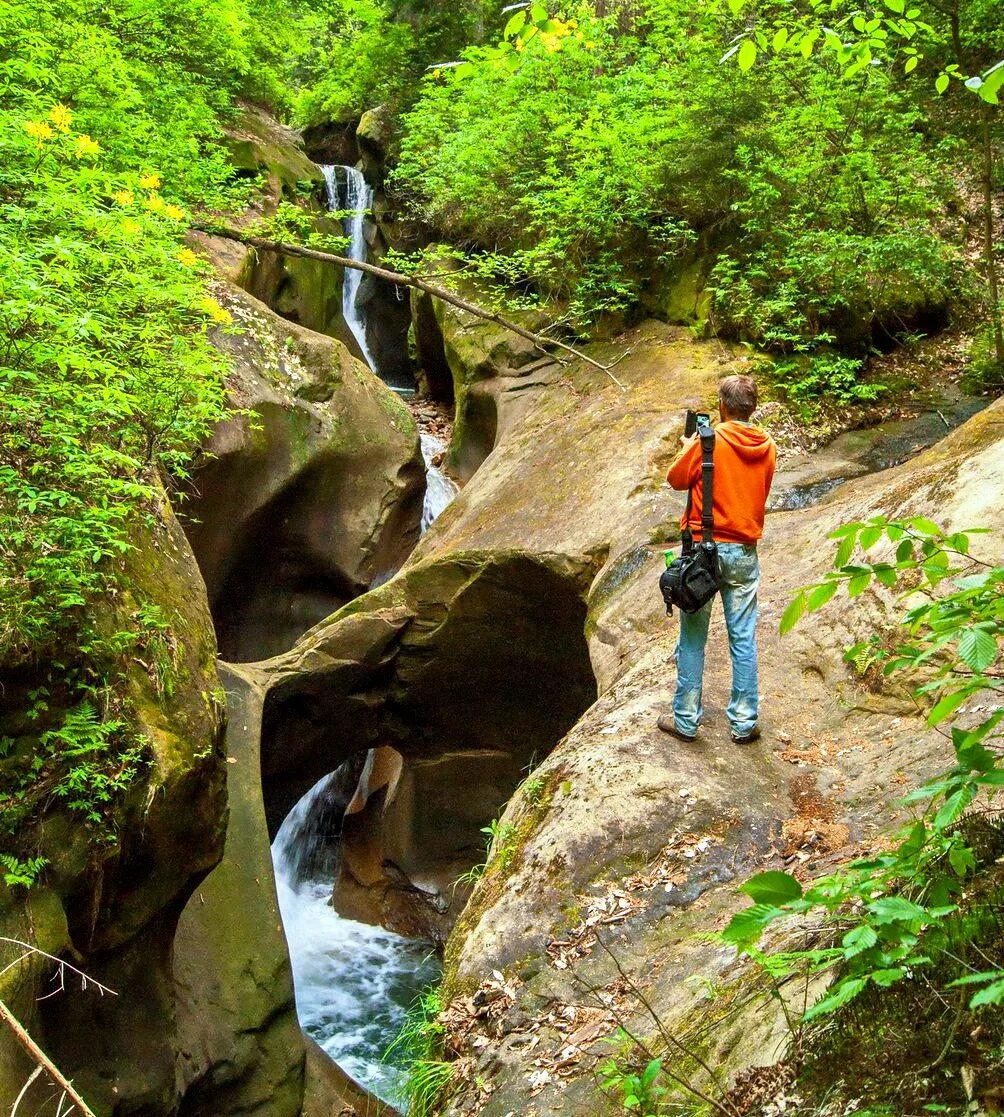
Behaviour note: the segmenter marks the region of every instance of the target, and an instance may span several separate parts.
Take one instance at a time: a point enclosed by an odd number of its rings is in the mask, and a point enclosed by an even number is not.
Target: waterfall
[[[365,217],[373,202],[373,191],[359,170],[349,166],[319,165],[325,180],[328,205],[330,211],[349,211],[344,220],[344,227],[350,241],[347,254],[350,259],[365,263],[367,256],[367,245],[365,237]],[[375,359],[367,344],[365,319],[358,306],[358,296],[363,273],[356,269],[345,268],[343,282],[343,316],[358,345],[366,362],[372,370],[377,371]]]
[[[455,483],[433,464],[434,459],[446,449],[439,440],[425,432],[421,432],[421,446],[427,474],[427,484],[420,531],[424,534],[438,516],[452,500],[458,491]]]
[[[320,780],[290,811],[274,839],[272,853],[279,903],[292,965],[298,1018],[304,1030],[354,1079],[389,1104],[405,1109],[403,1070],[383,1061],[383,1055],[402,1027],[409,1007],[422,990],[439,979],[440,969],[429,944],[404,938],[383,929],[341,918],[331,906],[332,879],[317,879],[315,851],[329,842],[324,816],[329,815],[331,774]]]

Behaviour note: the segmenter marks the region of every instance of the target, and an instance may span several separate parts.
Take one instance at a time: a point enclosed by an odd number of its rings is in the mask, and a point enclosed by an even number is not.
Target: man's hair
[[[756,409],[758,400],[756,385],[752,377],[737,375],[725,378],[719,385],[719,398],[723,409],[728,416],[742,420],[748,420]]]

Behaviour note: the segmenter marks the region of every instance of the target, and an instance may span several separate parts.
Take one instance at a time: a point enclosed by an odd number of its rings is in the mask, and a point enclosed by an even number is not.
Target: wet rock
[[[313,782],[360,750],[379,749],[399,766],[370,774],[346,820],[346,886],[338,892],[340,909],[438,937],[457,912],[450,882],[477,858],[485,843],[481,832],[534,757],[543,757],[596,695],[583,632],[589,564],[569,562],[564,556],[468,552],[445,560],[407,567],[397,578],[341,610],[307,635],[290,653],[259,666],[269,675],[263,720],[262,776],[271,831]]]
[[[228,388],[236,414],[220,423],[206,446],[209,456],[195,472],[186,511],[186,528],[206,582],[223,658],[236,662],[260,659],[285,650],[307,629],[399,567],[419,535],[425,471],[413,419],[397,397],[335,341],[289,324],[243,293],[232,292],[224,298],[244,332],[218,334],[216,344],[233,358],[234,370]]]
[[[67,955],[90,976],[119,994],[102,996],[72,980],[52,986],[52,965],[37,958],[0,976],[0,995],[99,1113],[123,1104],[157,1115],[171,1113],[176,1102],[174,1067],[176,1053],[171,988],[170,945],[178,913],[195,887],[222,855],[226,816],[225,766],[220,748],[222,703],[215,666],[215,644],[204,589],[188,543],[164,496],[147,522],[135,529],[132,549],[123,558],[122,591],[95,607],[97,628],[109,635],[133,626],[135,609],[156,606],[167,623],[159,668],[152,649],[138,650],[127,666],[120,711],[146,743],[148,766],[142,767],[113,812],[113,840],[100,842],[60,800],[44,806],[37,824],[33,847],[50,862],[42,883],[19,897],[7,888],[0,899],[0,932],[57,955]],[[0,1035],[0,1098],[15,1099],[29,1070],[6,1028]],[[39,1107],[51,1088],[43,1082],[36,1100]]]

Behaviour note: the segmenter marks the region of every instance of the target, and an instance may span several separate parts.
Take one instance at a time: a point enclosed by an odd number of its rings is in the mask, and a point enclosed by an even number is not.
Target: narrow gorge
[[[10,56],[10,168],[0,170],[0,244],[17,244],[0,276],[0,376],[9,412],[0,425],[0,1116],[65,1117],[918,1117],[931,1112],[990,1117],[1004,1104],[1000,803],[1004,406],[994,365],[1000,213],[997,29],[978,0],[945,32],[935,14],[839,8],[836,31],[768,5],[490,4],[293,3],[102,6],[98,15],[35,15],[18,0]],[[760,740],[742,745],[729,730],[730,645],[719,605],[711,617],[700,739],[689,745],[657,728],[673,699],[678,625],[657,590],[687,497],[665,484],[690,410],[714,412],[725,377],[752,377],[778,457],[759,554]],[[925,58],[900,36],[936,57],[944,119],[906,83]]]

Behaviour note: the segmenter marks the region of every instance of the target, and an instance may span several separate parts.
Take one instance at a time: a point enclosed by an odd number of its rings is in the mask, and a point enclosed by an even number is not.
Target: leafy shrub
[[[890,849],[857,861],[806,886],[787,873],[770,870],[751,879],[742,888],[754,905],[736,914],[720,937],[760,960],[772,976],[832,971],[836,974],[827,994],[804,1012],[807,1020],[836,1011],[871,986],[885,989],[945,959],[955,968],[953,986],[978,986],[968,1003],[971,1010],[1004,1002],[1004,970],[976,968],[958,957],[951,930],[979,870],[993,869],[998,850],[981,862],[963,822],[967,809],[1004,787],[998,751],[1004,706],[999,707],[972,727],[953,725],[949,734],[955,761],[950,769],[907,794],[905,802],[923,805],[920,816],[908,825]],[[846,657],[857,665],[879,664],[887,675],[905,669],[922,672],[917,696],[932,704],[927,719],[934,727],[947,722],[970,698],[982,693],[1001,695],[1001,637],[1004,633],[1004,569],[969,559],[971,532],[947,534],[925,517],[897,523],[877,516],[869,522],[845,525],[831,536],[839,542],[833,571],[821,582],[799,592],[782,615],[781,632],[789,631],[807,611],[823,608],[843,586],[854,599],[874,581],[892,588],[903,575],[925,588],[921,601],[904,616],[901,641],[891,649],[877,637],[847,650]],[[824,927],[814,947],[762,955],[756,947],[766,927],[793,916],[810,916]],[[893,561],[870,561],[866,554],[882,540],[896,546]],[[866,557],[851,563],[858,546]]]
[[[415,108],[407,115],[395,181],[416,214],[453,240],[518,260],[525,281],[571,303],[582,316],[658,300],[660,277],[695,255],[704,261],[718,330],[788,353],[826,333],[860,350],[877,330],[897,331],[903,319],[942,305],[956,289],[956,254],[943,243],[937,223],[950,194],[940,152],[922,147],[919,114],[902,100],[889,76],[879,72],[845,83],[817,64],[764,65],[748,76],[718,65],[726,32],[713,5],[687,9],[669,0],[649,0],[626,22],[622,12],[601,20],[586,3],[566,7],[564,18],[525,16],[501,46],[468,50],[462,66],[427,77]]]

